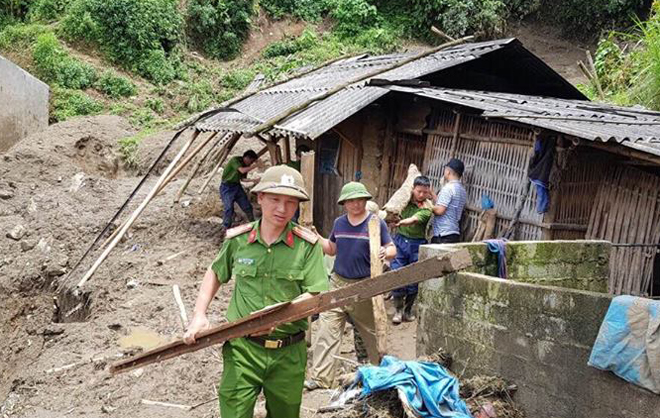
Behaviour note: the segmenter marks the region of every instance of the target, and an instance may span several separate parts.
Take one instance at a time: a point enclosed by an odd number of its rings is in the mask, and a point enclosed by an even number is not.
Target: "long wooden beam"
[[[214,345],[222,343],[230,339],[242,337],[267,331],[278,325],[307,318],[311,315],[371,298],[403,286],[417,283],[433,278],[442,276],[471,266],[471,258],[467,250],[462,249],[420,261],[397,270],[387,272],[382,275],[312,297],[269,307],[236,321],[222,325],[200,333],[196,338],[196,344],[187,345],[181,340],[176,341],[148,351],[112,365],[109,370],[114,374],[127,371],[169,359]]]

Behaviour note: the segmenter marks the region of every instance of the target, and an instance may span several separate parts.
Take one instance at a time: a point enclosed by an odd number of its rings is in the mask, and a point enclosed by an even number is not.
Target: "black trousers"
[[[436,236],[432,237],[431,243],[439,244],[452,243],[458,243],[459,241],[460,235],[458,234],[449,234],[451,235],[441,236]]]

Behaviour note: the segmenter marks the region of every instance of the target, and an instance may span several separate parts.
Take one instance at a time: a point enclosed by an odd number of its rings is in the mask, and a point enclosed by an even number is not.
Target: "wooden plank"
[[[370,249],[370,269],[372,279],[383,274],[383,263],[379,255],[381,247],[380,219],[378,216],[372,215],[369,220],[368,225]],[[384,299],[382,295],[376,295],[372,300],[374,318],[377,341],[377,345],[380,358],[387,353],[387,345],[388,323]]]
[[[303,226],[308,228],[313,226],[314,191],[315,177],[315,151],[310,151],[301,154],[301,172],[305,185],[307,191],[310,198],[309,202],[302,202],[300,205],[300,210],[299,223]]]
[[[287,164],[291,162],[291,151],[290,140],[289,136],[285,136],[283,140],[284,144],[284,162]]]
[[[363,280],[357,283],[311,297],[281,304],[261,310],[241,319],[212,328],[197,335],[195,344],[187,345],[180,340],[153,349],[114,364],[110,368],[110,372],[114,374],[156,363],[227,341],[227,340],[265,332],[279,325],[306,318],[314,314],[350,304],[376,296],[404,286],[421,282],[429,279],[446,275],[471,266],[471,257],[466,248],[420,261],[397,270],[387,272],[370,280]]]

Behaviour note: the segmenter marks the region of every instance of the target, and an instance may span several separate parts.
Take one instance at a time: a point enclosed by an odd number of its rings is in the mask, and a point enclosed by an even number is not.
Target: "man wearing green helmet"
[[[331,282],[333,288],[345,286],[370,277],[370,256],[368,222],[372,215],[366,208],[367,202],[372,197],[363,184],[351,181],[342,188],[338,203],[344,206],[346,214],[336,219],[329,239],[320,238],[324,252],[329,255],[336,255]],[[320,314],[319,329],[314,343],[313,360],[310,377],[305,383],[305,387],[309,390],[332,387],[335,375],[335,358],[340,348],[345,325],[349,316],[362,337],[371,363],[378,364],[379,358],[372,303],[370,299],[346,307],[333,309]],[[396,257],[396,249],[389,235],[386,224],[381,219],[381,258],[390,259]]]
[[[196,302],[194,315],[184,336],[184,341],[189,344],[195,343],[195,334],[210,327],[206,312],[220,285],[232,279],[236,282],[226,316],[229,321],[235,321],[267,306],[309,296],[328,289],[328,285],[321,246],[315,233],[293,224],[291,220],[300,202],[309,200],[301,174],[291,167],[275,166],[265,171],[260,182],[252,190],[257,196],[262,209],[262,219],[228,230],[221,250],[206,272]],[[221,416],[225,418],[252,418],[257,395],[263,390],[269,418],[299,418],[307,355],[303,332],[308,328],[307,319],[278,326],[266,335],[252,336],[230,340],[223,345],[223,373],[218,392]]]

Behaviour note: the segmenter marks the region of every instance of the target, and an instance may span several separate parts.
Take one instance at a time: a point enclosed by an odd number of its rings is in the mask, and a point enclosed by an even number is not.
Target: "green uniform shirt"
[[[238,170],[239,167],[244,167],[243,161],[241,156],[237,156],[231,158],[225,166],[223,170],[221,182],[231,184],[239,184],[241,179],[246,177],[246,174],[240,173]]]
[[[401,213],[401,219],[406,219],[413,216],[417,216],[418,222],[412,225],[398,227],[398,234],[405,236],[405,237],[418,239],[421,238],[425,238],[427,224],[431,218],[432,214],[431,210],[423,207],[418,207],[414,202],[409,202],[408,204]]]
[[[293,160],[286,164],[286,165],[300,172],[301,170],[301,162],[300,160],[294,161]]]
[[[237,320],[265,307],[282,302],[290,301],[305,292],[320,292],[328,290],[329,286],[323,260],[323,255],[320,243],[313,244],[299,237],[292,232],[294,224],[290,222],[280,237],[269,247],[261,240],[259,228],[261,221],[255,221],[251,231],[241,234],[226,241],[211,266],[221,283],[227,283],[230,279],[234,279],[235,285],[227,312],[227,320],[232,321]],[[309,322],[305,319],[279,326],[270,336],[279,338],[306,330]]]

